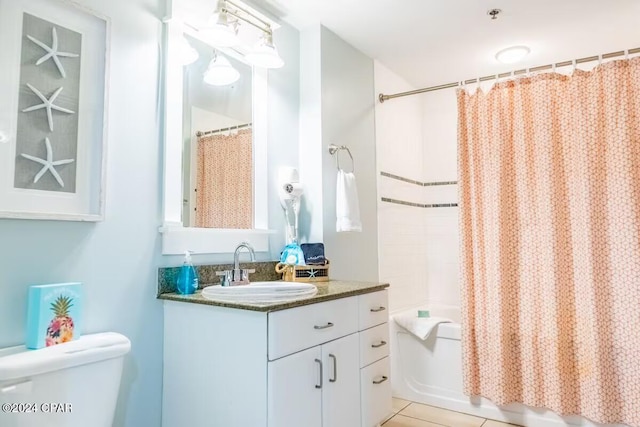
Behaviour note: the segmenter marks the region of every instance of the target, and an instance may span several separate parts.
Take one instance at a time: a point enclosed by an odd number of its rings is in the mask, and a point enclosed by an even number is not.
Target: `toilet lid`
[[[30,350],[22,346],[0,349],[0,382],[37,375],[45,373],[124,356],[130,351],[131,344],[128,338],[123,335],[111,332],[92,334],[83,336],[77,340],[36,350]]]

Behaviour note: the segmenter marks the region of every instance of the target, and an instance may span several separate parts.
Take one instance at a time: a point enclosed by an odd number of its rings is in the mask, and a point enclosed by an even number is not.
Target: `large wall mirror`
[[[240,60],[233,58],[201,41],[189,36],[185,36],[188,43],[199,55],[195,62],[184,66],[183,83],[183,201],[182,224],[187,227],[234,229],[254,229],[254,217],[252,99],[252,67]],[[216,67],[224,67],[216,75]]]
[[[223,0],[217,3],[203,0],[174,0],[170,5],[172,13],[167,22],[168,35],[166,61],[165,152],[163,247],[163,254],[178,254],[188,250],[198,253],[229,253],[242,241],[248,241],[259,251],[268,251],[267,186],[267,67],[257,65],[253,59],[266,60],[268,68],[279,65],[273,58],[272,32],[277,26],[270,19],[244,4]],[[221,47],[218,38],[229,27],[237,38],[234,45],[225,41]]]

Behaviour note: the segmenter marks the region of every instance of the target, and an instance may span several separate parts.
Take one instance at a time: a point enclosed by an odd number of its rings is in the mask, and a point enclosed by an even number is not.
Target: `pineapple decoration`
[[[73,320],[69,315],[69,310],[73,305],[73,299],[66,296],[59,296],[51,305],[51,309],[55,316],[51,321],[47,329],[45,342],[47,347],[73,340],[74,332],[74,324]]]

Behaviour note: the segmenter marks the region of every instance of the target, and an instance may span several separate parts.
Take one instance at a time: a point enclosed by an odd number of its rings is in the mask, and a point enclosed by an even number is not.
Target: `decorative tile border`
[[[381,171],[380,174],[382,176],[420,186],[431,186],[452,185],[456,185],[459,183],[456,181],[449,181],[427,182],[422,182],[408,178],[396,175]]]
[[[383,202],[398,204],[407,206],[423,208],[433,208],[454,207],[458,207],[458,203],[453,203],[431,204],[424,204],[405,201],[401,200],[382,197],[381,200]]]
[[[431,186],[450,185],[456,185],[459,183],[456,181],[442,181],[440,182],[426,182],[421,184],[424,186]]]
[[[403,177],[385,172],[381,171],[379,175],[390,178],[409,183],[414,184],[419,186],[423,186],[422,182]]]

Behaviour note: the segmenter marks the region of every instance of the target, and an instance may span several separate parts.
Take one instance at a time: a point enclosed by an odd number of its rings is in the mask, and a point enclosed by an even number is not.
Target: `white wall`
[[[350,280],[378,281],[378,260],[376,163],[374,108],[375,102],[373,61],[326,28],[321,26],[321,55],[322,139],[323,232],[326,252],[331,261],[331,277]],[[336,181],[337,171],[335,157],[328,154],[328,146],[333,143],[339,146],[344,145],[348,146],[354,158],[362,228],[362,233],[336,233]],[[349,172],[351,166],[347,153],[343,152],[341,156],[341,167]]]
[[[322,158],[324,153],[322,148],[322,104],[321,89],[322,85],[321,70],[321,36],[320,27],[306,29],[300,33],[300,107],[299,150],[300,179],[304,186],[304,193],[301,204],[299,223],[299,235],[301,242],[323,242],[323,203]]]
[[[300,221],[300,232],[301,242],[324,242],[326,255],[331,260],[330,277],[339,279],[371,281],[378,281],[377,230],[377,204],[373,72],[373,61],[323,26],[316,26],[301,32],[300,171],[305,190]],[[327,152],[330,143],[349,146],[355,160],[361,219],[364,230],[360,233],[336,233],[336,159]],[[344,151],[341,155],[343,169],[351,170],[350,160]]]
[[[279,260],[281,251],[285,244],[285,225],[284,214],[278,198],[278,170],[283,166],[299,167],[299,124],[300,102],[300,34],[295,28],[281,22],[281,26],[274,34],[274,41],[278,48],[279,53],[285,62],[284,66],[279,69],[269,70],[268,77],[268,184],[269,228],[276,230],[276,234],[270,235],[270,260]]]
[[[427,288],[430,302],[459,306],[460,298],[459,236],[457,207],[424,208],[426,255],[425,259]],[[423,143],[424,177],[425,182],[444,182],[457,181],[457,107],[455,89],[447,89],[415,96],[423,105]],[[430,204],[458,203],[457,185],[425,186],[425,203]]]
[[[160,21],[163,11],[158,0],[82,0],[82,4],[112,18],[112,25],[109,91],[106,199],[106,221],[97,224],[52,221],[0,220],[0,347],[23,343],[25,336],[27,287],[32,284],[72,281],[84,282],[84,332],[115,331],[128,336],[132,342],[132,352],[126,361],[115,426],[160,426],[162,354],[162,314],[160,302],[155,299],[156,269],[161,263],[158,227],[160,223],[160,161],[158,92]]]
[[[423,203],[423,188],[413,184],[383,176],[378,173],[378,201],[379,274],[381,281],[390,282],[389,299],[391,312],[425,302],[429,298],[426,279],[424,209],[381,201],[380,197]],[[382,103],[376,102],[375,111],[376,146],[377,150],[377,170],[419,181],[423,181],[422,101],[416,97],[405,97]],[[416,89],[376,60],[374,64],[375,78],[375,93],[395,93]]]

